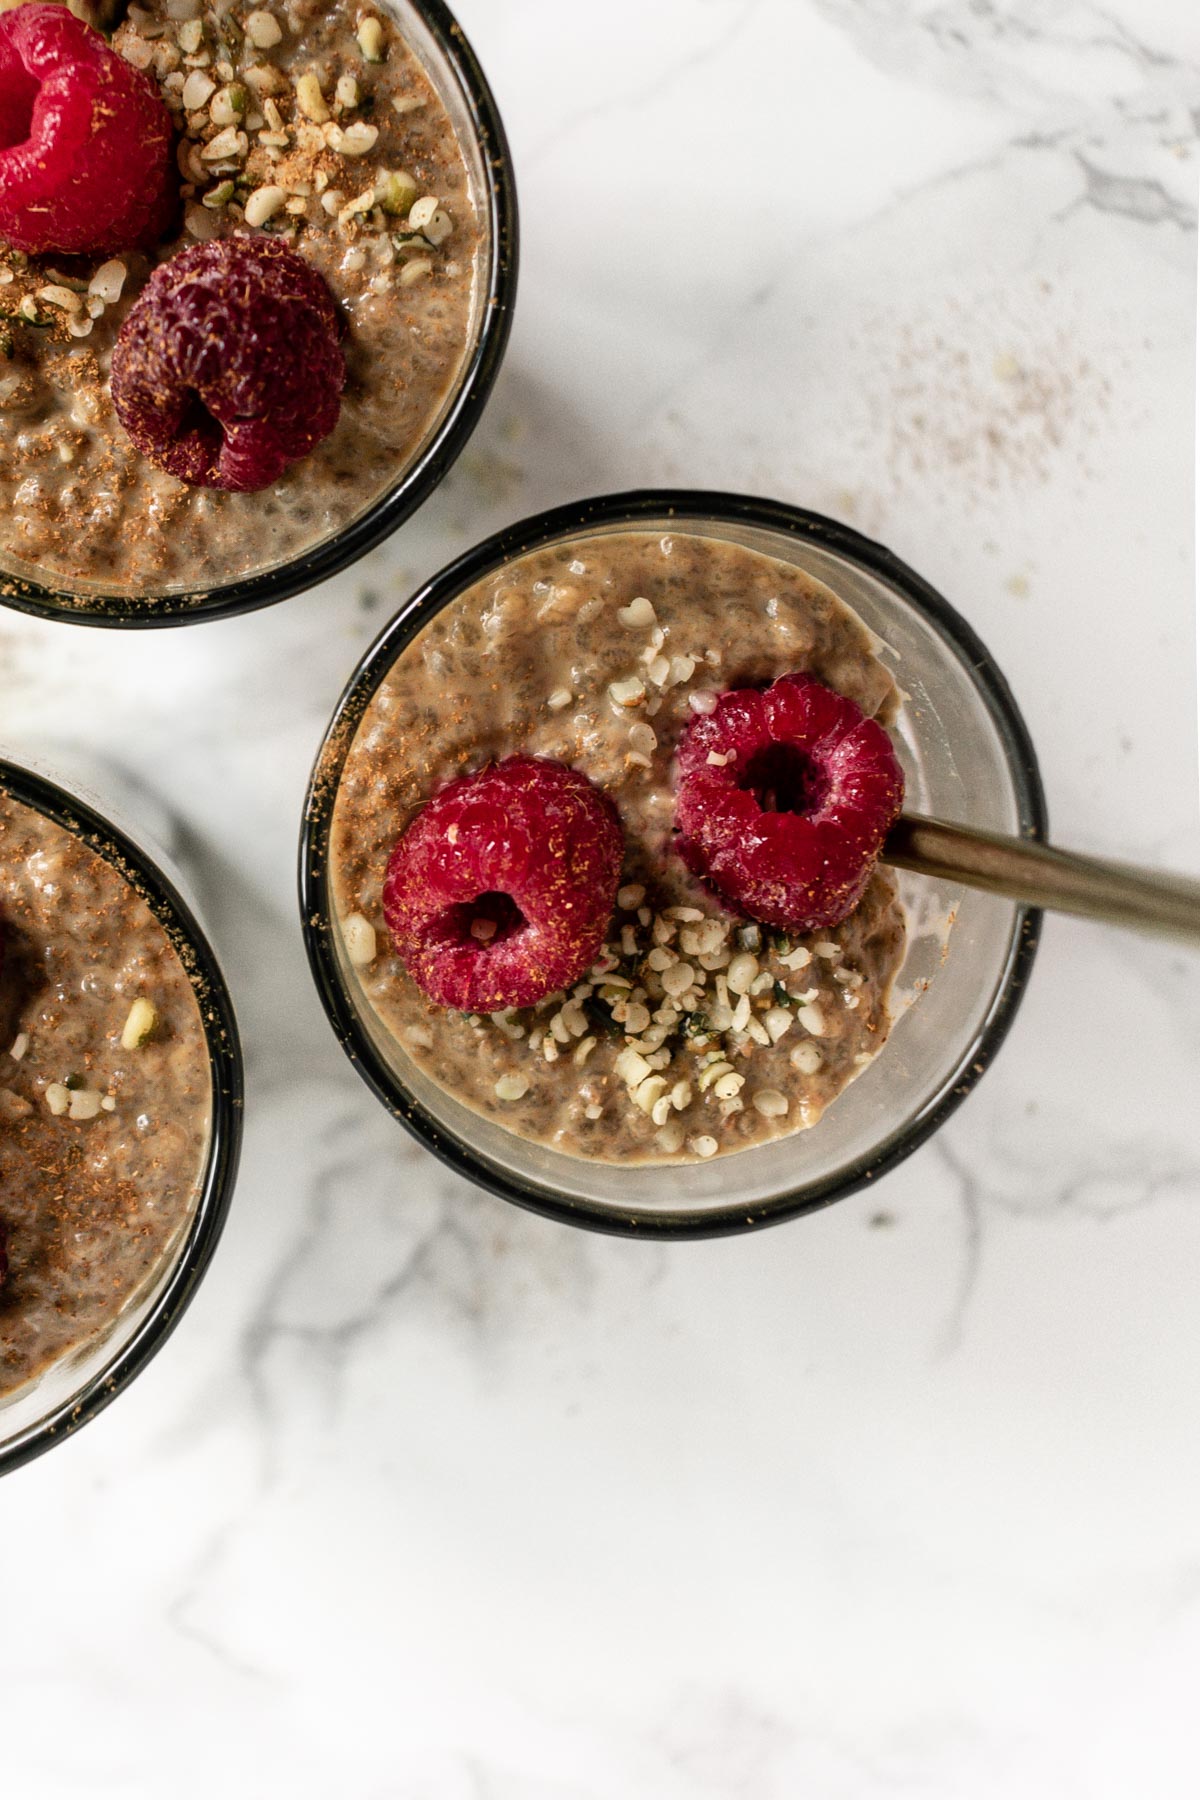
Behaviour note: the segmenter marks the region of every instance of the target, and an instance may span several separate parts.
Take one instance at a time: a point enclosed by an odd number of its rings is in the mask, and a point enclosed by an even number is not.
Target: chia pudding
[[[162,1267],[192,1219],[211,1135],[212,1084],[204,1031],[194,988],[164,928],[120,869],[45,815],[0,791],[0,1239],[0,1326],[0,1398],[26,1385],[52,1363],[99,1340]]]
[[[387,10],[350,0],[287,0],[254,8],[197,0],[150,0],[129,6],[112,42],[123,58],[155,79],[177,128],[181,204],[176,235],[151,256],[126,253],[106,260],[21,254],[0,242],[0,592],[5,574],[75,591],[141,596],[206,590],[292,558],[345,527],[396,484],[436,428],[463,368],[476,326],[478,275],[484,235],[466,154],[430,78]],[[250,494],[187,486],[139,454],[116,418],[109,387],[112,352],[120,326],[158,264],[198,241],[249,232],[278,236],[314,265],[328,284],[345,324],[346,381],[339,422],[329,436],[266,491]]]
[[[427,1077],[467,1106],[524,1138],[580,1158],[618,1163],[701,1161],[817,1125],[823,1111],[879,1051],[889,1033],[889,994],[905,950],[905,920],[892,872],[877,864],[859,904],[838,926],[804,935],[773,930],[730,913],[686,867],[675,846],[673,756],[688,721],[713,711],[722,689],[765,686],[787,672],[805,671],[887,726],[900,697],[870,633],[833,593],[799,569],[742,547],[693,535],[628,532],[586,537],[533,552],[496,570],[445,606],[402,651],[368,705],[345,755],[332,812],[329,851],[332,906],[356,1000]],[[580,983],[531,1007],[483,1016],[449,1011],[429,1001],[394,953],[383,917],[383,890],[390,852],[409,822],[446,782],[517,753],[554,759],[584,773],[617,807],[627,854],[603,953]],[[485,936],[496,927],[485,915],[471,929]]]

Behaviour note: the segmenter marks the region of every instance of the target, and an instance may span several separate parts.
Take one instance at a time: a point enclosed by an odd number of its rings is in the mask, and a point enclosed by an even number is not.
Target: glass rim
[[[161,629],[242,615],[298,595],[337,575],[383,542],[420,507],[447,474],[473,434],[501,367],[512,325],[519,268],[519,223],[516,185],[509,144],[495,98],[474,50],[445,0],[409,0],[458,77],[485,173],[489,254],[476,339],[438,429],[397,482],[359,516],[324,541],[275,567],[218,587],[138,596],[80,595],[0,570],[0,605],[41,618],[100,628]]]
[[[175,948],[198,1002],[212,1082],[212,1117],[203,1173],[194,1213],[163,1287],[129,1341],[73,1394],[0,1446],[0,1477],[74,1434],[105,1408],[148,1363],[177,1325],[208,1268],[227,1219],[239,1161],[244,1113],[244,1073],[240,1039],[230,994],[212,948],[186,900],[143,848],[93,807],[47,777],[0,756],[0,789],[78,838],[109,862],[113,862],[150,908]],[[0,1440],[3,1436],[4,1411],[0,1409]]]
[[[441,608],[494,569],[551,542],[618,525],[635,530],[652,522],[725,523],[775,531],[834,551],[892,586],[953,646],[975,686],[1003,747],[1022,837],[1046,839],[1047,813],[1037,754],[1008,682],[977,633],[938,591],[885,547],[838,521],[789,503],[746,495],[695,489],[639,489],[548,509],[497,532],[437,572],[405,603],[361,657],[338,701],[313,766],[300,834],[299,889],[302,931],[310,969],[329,1023],[361,1078],[392,1115],[444,1163],[487,1191],[550,1218],[613,1235],[659,1239],[710,1238],[756,1229],[817,1210],[869,1185],[908,1157],[950,1117],[988,1068],[1014,1021],[1040,940],[1041,910],[1014,904],[1007,954],[988,1011],[933,1094],[918,1113],[836,1174],[783,1191],[766,1201],[672,1211],[615,1205],[561,1192],[491,1164],[440,1123],[406,1088],[372,1043],[341,977],[331,939],[332,910],[326,870],[332,813],[347,752],[362,716],[395,658]]]

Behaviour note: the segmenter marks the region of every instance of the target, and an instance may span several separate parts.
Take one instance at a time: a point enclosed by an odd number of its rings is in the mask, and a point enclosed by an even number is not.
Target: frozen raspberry
[[[139,450],[159,466],[189,484],[252,492],[275,483],[290,463],[308,454],[336,425],[345,378],[338,309],[321,274],[277,239],[238,236],[191,247],[158,268],[123,324],[113,352],[111,387],[118,418]]]
[[[696,717],[685,730],[677,752],[677,818],[682,856],[735,909],[765,924],[802,932],[831,926],[846,918],[860,900],[885,837],[901,808],[905,780],[886,731],[850,701],[809,676],[799,673],[783,675],[766,690],[734,689],[721,695],[712,714]]]
[[[598,955],[612,911],[623,858],[622,834],[613,805],[584,775],[558,762],[522,754],[448,783],[414,819],[391,853],[383,895],[385,918],[399,956],[417,984],[439,1005],[481,1014],[531,1004],[579,979]]]
[[[18,250],[36,255],[48,251],[102,255],[151,245],[165,233],[177,204],[172,122],[153,80],[124,61],[97,31],[57,4],[33,4],[0,14],[0,235]]]

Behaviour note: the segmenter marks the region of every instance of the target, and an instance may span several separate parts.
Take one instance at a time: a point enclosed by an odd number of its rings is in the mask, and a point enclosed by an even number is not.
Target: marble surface
[[[310,987],[294,922],[293,845],[309,758],[346,672],[400,597],[471,540],[543,505],[644,481],[718,485],[779,495],[840,516],[890,543],[966,612],[1007,671],[1039,744],[1056,832],[1068,845],[1197,869],[1192,453],[1200,19],[1191,0],[623,0],[595,12],[549,0],[462,0],[461,16],[493,79],[517,156],[524,215],[524,283],[507,368],[471,449],[419,518],[351,577],[255,618],[141,637],[0,619],[0,730],[15,748],[71,738],[138,775],[169,814],[239,1000],[251,1080],[244,1174],[219,1259],[178,1335],[111,1411],[0,1489],[0,1786],[16,1800],[287,1795],[290,1800],[963,1800],[1181,1800],[1200,1789],[1194,1698],[1200,1669],[1199,960],[1166,946],[1052,920],[1023,1013],[995,1068],[944,1132],[870,1195],[750,1239],[669,1248],[601,1240],[525,1216],[451,1178],[393,1127],[341,1059]]]

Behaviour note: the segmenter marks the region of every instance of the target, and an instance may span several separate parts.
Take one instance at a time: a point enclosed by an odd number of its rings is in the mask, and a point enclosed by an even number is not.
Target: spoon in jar
[[[1170,936],[1200,947],[1200,881],[1064,851],[1042,843],[1017,839],[939,820],[902,814],[884,841],[882,860],[896,867],[937,878],[954,880],[1029,905],[1087,917],[1106,923]]]

